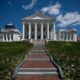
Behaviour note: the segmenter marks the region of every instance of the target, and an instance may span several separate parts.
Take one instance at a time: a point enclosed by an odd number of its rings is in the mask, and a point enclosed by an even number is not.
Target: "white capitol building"
[[[23,24],[22,29],[23,27],[22,35],[19,31],[19,30],[13,27],[10,26],[14,26],[12,24],[8,24],[5,29],[1,29],[0,34],[0,41],[5,41],[3,42],[8,41],[19,41],[23,40],[34,41],[41,41],[45,40],[50,41],[77,41],[77,31],[74,29],[61,29],[57,32],[56,33],[55,18],[43,15],[43,14],[38,12],[38,13],[32,15],[28,17],[23,18],[22,21]]]

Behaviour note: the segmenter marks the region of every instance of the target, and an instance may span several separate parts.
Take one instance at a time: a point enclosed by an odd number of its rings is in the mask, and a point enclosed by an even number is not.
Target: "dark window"
[[[38,28],[39,33],[40,32],[40,28]]]
[[[39,34],[38,37],[39,40],[41,38]]]
[[[34,39],[34,35],[32,35],[32,39]]]
[[[46,36],[44,34],[44,39],[46,39]]]
[[[32,28],[32,31],[34,31],[34,28]]]
[[[6,41],[6,33],[4,33],[4,38]]]
[[[43,28],[44,32],[46,31],[45,27]]]
[[[26,39],[28,39],[28,35],[26,35]]]
[[[71,37],[71,40],[73,40],[73,37]]]
[[[27,32],[29,29],[30,28],[27,28]]]

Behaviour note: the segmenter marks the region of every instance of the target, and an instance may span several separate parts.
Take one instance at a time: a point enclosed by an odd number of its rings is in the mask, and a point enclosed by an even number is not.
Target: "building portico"
[[[44,15],[40,13],[37,13],[29,17],[24,18],[23,21],[23,40],[46,40],[44,39],[51,40],[55,40],[55,36],[53,35],[57,35],[55,33],[55,24],[54,26],[55,19],[50,17],[44,16]]]

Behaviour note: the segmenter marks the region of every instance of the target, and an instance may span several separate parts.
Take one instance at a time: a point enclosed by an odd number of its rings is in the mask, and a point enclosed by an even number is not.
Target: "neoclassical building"
[[[23,40],[30,40],[28,41],[32,40],[33,41],[39,40],[43,41],[41,40],[54,41],[77,41],[77,33],[75,32],[78,32],[74,29],[70,30],[64,29],[60,29],[58,33],[56,33],[56,31],[55,26],[56,28],[55,23],[55,18],[53,17],[46,16],[41,13],[37,12],[39,13],[36,13],[30,16],[26,17],[22,19],[23,23],[22,21],[23,25]]]
[[[23,21],[23,40],[46,40],[44,39],[51,40],[56,40],[56,36],[55,27],[55,18],[46,16],[41,13],[38,13],[34,14],[28,17],[26,17],[22,19]]]
[[[14,25],[10,23],[10,24],[5,25],[3,30],[2,28],[0,31],[0,42],[6,42],[19,41],[21,40],[21,34],[18,29],[17,30],[15,26],[14,28]]]
[[[34,42],[39,41],[46,41],[44,40],[49,41],[75,41],[79,40],[77,38],[77,30],[73,29],[60,29],[57,33],[55,23],[56,21],[54,17],[52,17],[46,16],[39,12],[36,13],[30,16],[26,17],[22,19],[23,26],[21,27],[23,28],[22,33],[17,29],[12,25],[14,24],[9,24],[5,25],[4,29],[1,29],[0,32],[0,41],[6,42],[15,41],[20,41],[25,40]]]
[[[56,35],[58,36],[56,37],[58,41],[77,41],[77,30],[75,29],[60,29],[58,33]]]

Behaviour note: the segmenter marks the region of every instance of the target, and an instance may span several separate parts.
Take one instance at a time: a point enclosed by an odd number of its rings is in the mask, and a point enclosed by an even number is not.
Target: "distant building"
[[[18,29],[17,30],[15,26],[14,28],[14,24],[13,26],[10,22],[10,24],[5,25],[3,30],[2,28],[0,31],[0,41],[6,42],[15,41],[20,41],[21,39],[21,34]]]
[[[58,39],[56,40],[63,41],[77,41],[77,33],[76,29],[60,29],[57,36]]]

